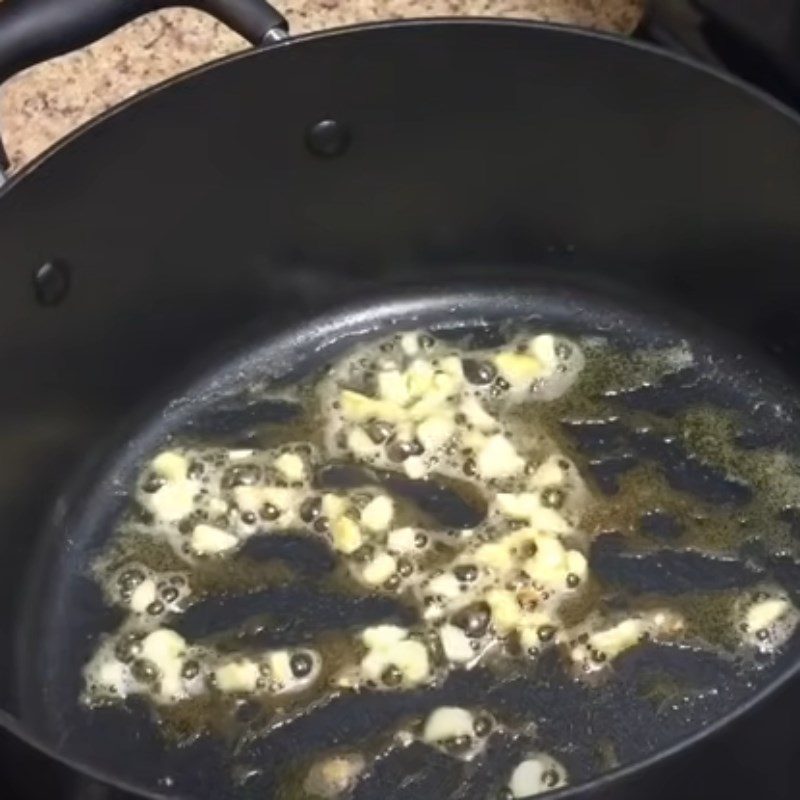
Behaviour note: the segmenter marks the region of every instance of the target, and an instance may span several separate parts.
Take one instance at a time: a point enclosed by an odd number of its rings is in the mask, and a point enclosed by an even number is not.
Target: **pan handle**
[[[279,12],[263,0],[0,0],[0,83],[25,68],[89,44],[145,13],[172,6],[190,6],[209,13],[255,45],[286,37],[288,26],[286,20]],[[0,166],[4,171],[9,165],[0,142]]]
[[[287,23],[283,16],[263,0],[155,0],[3,0],[0,4],[0,81],[4,81],[24,68],[89,44],[137,17],[149,12],[167,7],[181,5],[195,7],[212,15],[254,44],[259,44],[272,37],[274,31],[286,31]]]

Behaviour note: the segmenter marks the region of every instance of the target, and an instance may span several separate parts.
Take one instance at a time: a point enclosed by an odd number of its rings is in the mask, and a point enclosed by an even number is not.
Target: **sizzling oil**
[[[676,413],[626,407],[626,399],[637,393],[656,392],[665,380],[691,367],[691,355],[684,346],[653,352],[618,349],[596,342],[587,342],[585,366],[569,390],[549,402],[521,403],[509,413],[510,425],[534,429],[575,463],[592,491],[580,524],[591,540],[613,531],[622,535],[627,551],[646,553],[664,547],[700,550],[705,553],[740,555],[741,548],[756,537],[769,554],[797,553],[783,511],[800,503],[800,475],[795,457],[771,448],[747,448],[738,442],[744,416],[741,411],[702,405],[690,397]],[[235,741],[269,735],[271,728],[334,698],[342,691],[335,678],[353,662],[351,632],[343,629],[314,640],[323,664],[319,685],[286,698],[254,696],[245,700],[206,694],[156,710],[166,734],[182,741],[207,733]],[[685,640],[691,645],[733,654],[740,651],[740,636],[732,623],[742,591],[730,590],[669,596],[633,594],[615,585],[616,602],[622,597],[629,608],[645,611],[668,605],[683,617]],[[232,594],[239,595],[310,580],[285,560],[254,560],[242,554],[230,559],[200,561],[191,568],[192,602]],[[746,500],[718,503],[676,486],[660,461],[630,452],[637,437],[653,437],[668,446],[681,446],[690,460],[708,467],[730,482],[750,489]],[[325,419],[318,406],[313,380],[296,390],[301,410],[291,423],[247,430],[246,441],[264,449],[303,440],[321,451],[325,446]],[[159,572],[185,569],[185,563],[171,547],[138,530],[133,518],[122,528],[127,530],[97,567],[102,580],[128,563],[142,564]],[[611,586],[591,576],[578,596],[565,600],[561,612],[565,626],[576,626],[605,607]],[[601,455],[582,445],[574,431],[589,427],[599,430],[616,426],[625,429],[621,446],[600,446]],[[397,503],[396,524],[433,532],[442,526],[410,500]],[[650,513],[664,514],[676,522],[680,532],[667,545],[646,532],[641,520]],[[473,506],[485,505],[484,495],[471,483],[451,474],[440,476],[443,485]],[[343,570],[312,579],[313,587],[344,593],[360,592]],[[660,703],[681,692],[683,688],[666,677],[661,683],[638,686],[638,691]],[[422,569],[445,567],[457,551],[443,539],[427,553]],[[615,458],[622,463],[609,485],[594,477],[596,466]],[[307,797],[292,769],[279,796],[287,798]],[[612,742],[604,741],[601,760],[605,766],[618,763]],[[413,607],[411,596],[400,593],[398,601]],[[361,748],[372,759],[378,756],[374,747]],[[380,486],[380,469],[369,481]]]

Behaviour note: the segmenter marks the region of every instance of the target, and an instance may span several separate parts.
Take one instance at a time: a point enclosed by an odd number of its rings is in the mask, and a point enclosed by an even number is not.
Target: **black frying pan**
[[[0,517],[4,524],[0,609],[13,621],[3,630],[0,695],[9,729],[78,768],[146,794],[224,797],[230,790],[213,741],[169,753],[149,726],[133,718],[83,717],[75,705],[77,672],[95,616],[84,566],[114,510],[102,483],[116,469],[129,476],[133,457],[153,447],[159,436],[197,412],[214,422],[215,399],[205,390],[212,379],[231,391],[238,358],[251,369],[307,369],[311,342],[334,346],[344,334],[406,325],[410,316],[429,326],[456,322],[537,318],[545,326],[608,330],[644,343],[687,334],[720,355],[719,383],[739,405],[772,395],[790,410],[788,420],[767,420],[766,436],[782,433],[791,447],[798,282],[792,270],[800,238],[800,135],[791,114],[728,79],[612,37],[519,23],[434,22],[375,26],[273,45],[172,84],[98,123],[9,183],[0,197],[0,235],[9,278],[3,296],[3,360],[11,377],[1,394],[0,446],[10,468],[0,484]],[[626,727],[628,769],[575,791],[621,796],[626,792],[691,791],[691,776],[709,790],[693,760],[714,751],[694,740],[706,720],[725,718],[728,748],[754,730],[786,753],[786,684],[796,661],[791,649],[758,691],[726,678],[724,698],[698,718],[650,719],[627,693],[598,695],[597,708],[548,675],[553,696],[569,710],[559,746],[566,751],[590,725]],[[30,49],[31,40],[10,35],[29,18],[20,6],[4,4],[0,33],[10,38],[9,70],[52,51]],[[327,725],[353,725],[353,736],[366,735],[403,709],[380,707],[361,715],[345,707]],[[301,728],[247,757],[269,767],[309,741]],[[202,357],[249,323],[258,323],[236,355],[204,362]],[[666,308],[689,308],[724,332],[721,343],[674,317]],[[373,292],[431,283],[441,288],[415,300],[378,302]],[[436,762],[425,769],[456,797],[465,777]],[[792,796],[783,774],[752,783],[776,797]],[[548,712],[542,696],[511,695],[496,702]],[[754,367],[767,351],[783,372],[778,381]],[[732,720],[758,697],[762,721]],[[195,399],[164,416],[165,393]],[[164,390],[193,361],[201,375]],[[751,353],[744,371],[731,360],[746,339]],[[360,308],[317,317],[363,294]],[[290,597],[272,600],[299,614],[304,606]],[[553,280],[590,287],[553,293]],[[269,797],[272,770],[252,790]],[[683,753],[659,771],[665,752]],[[415,797],[434,792],[423,777]],[[477,689],[455,682],[452,696]],[[397,784],[390,772],[377,791]],[[267,15],[260,36],[275,26]]]

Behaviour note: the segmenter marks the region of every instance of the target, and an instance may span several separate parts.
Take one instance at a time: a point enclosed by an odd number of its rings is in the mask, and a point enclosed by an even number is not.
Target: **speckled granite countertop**
[[[0,128],[14,167],[20,167],[77,126],[138,91],[198,65],[248,46],[243,40],[212,19],[194,10],[176,9],[146,15],[90,47],[26,71],[4,85],[0,99]],[[623,32],[631,31],[640,16],[641,0],[456,0],[294,0],[277,4],[288,18],[293,34],[369,20],[430,16],[494,16],[541,19]]]

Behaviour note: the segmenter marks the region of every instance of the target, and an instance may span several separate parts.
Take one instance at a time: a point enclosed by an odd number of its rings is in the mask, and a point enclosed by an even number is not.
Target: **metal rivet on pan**
[[[37,301],[44,306],[55,306],[62,302],[68,293],[70,282],[70,274],[67,266],[64,262],[54,260],[46,262],[34,270],[33,277],[34,290]]]
[[[332,119],[324,119],[313,124],[306,130],[306,144],[310,152],[318,156],[327,158],[340,156],[348,149],[351,139],[350,132],[346,125]]]

